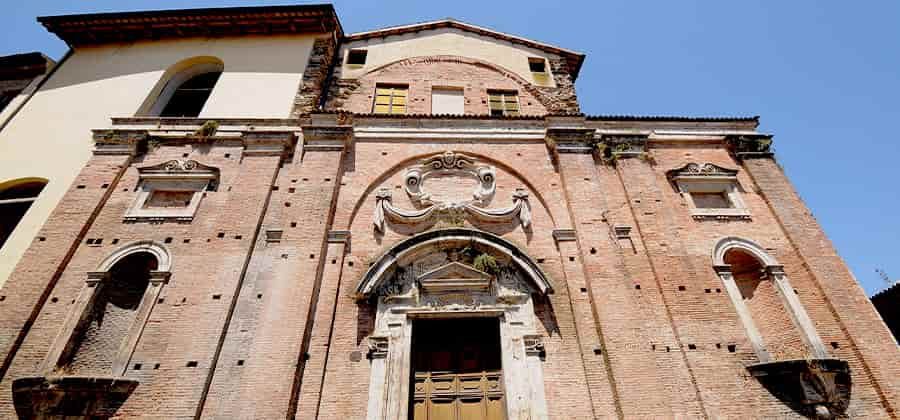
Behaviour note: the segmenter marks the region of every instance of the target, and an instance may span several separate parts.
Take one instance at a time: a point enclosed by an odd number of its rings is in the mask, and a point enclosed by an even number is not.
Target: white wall
[[[91,154],[92,148],[91,129],[110,127],[110,117],[134,116],[158,83],[166,69],[182,60],[197,56],[213,56],[224,62],[224,71],[199,118],[237,117],[254,118],[288,118],[315,39],[314,35],[290,35],[144,42],[78,49],[52,76],[0,133],[0,183],[23,177],[40,177],[49,179],[49,183],[0,251],[0,286],[4,281]]]

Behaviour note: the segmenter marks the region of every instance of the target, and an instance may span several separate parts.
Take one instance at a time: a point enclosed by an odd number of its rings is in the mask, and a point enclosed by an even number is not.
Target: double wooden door
[[[414,322],[413,335],[412,382],[410,400],[410,420],[502,420],[506,419],[501,362],[500,358],[499,323],[496,318],[476,318],[448,320],[422,320]]]

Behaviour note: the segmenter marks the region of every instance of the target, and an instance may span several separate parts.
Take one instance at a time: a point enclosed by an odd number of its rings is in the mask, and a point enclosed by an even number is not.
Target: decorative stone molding
[[[630,239],[630,234],[632,227],[623,225],[617,225],[613,227],[613,231],[616,239]]]
[[[170,220],[188,222],[192,220],[206,191],[216,191],[219,180],[219,169],[201,164],[193,160],[171,160],[160,164],[138,168],[139,178],[139,193],[131,207],[127,211],[124,217],[127,222],[148,221],[163,221]],[[156,195],[168,194],[170,198],[160,198],[158,204],[155,200]],[[189,196],[189,200],[183,200]]]
[[[771,152],[772,135],[762,134],[757,134],[753,135],[742,135],[728,136],[726,140],[731,152],[737,159],[766,158],[770,158],[775,155]]]
[[[424,292],[472,291],[487,292],[491,284],[492,275],[456,261],[454,261],[431,270],[419,276],[416,280]]]
[[[565,242],[576,241],[577,239],[576,233],[575,229],[554,229],[552,232],[552,236],[556,242]]]
[[[369,360],[376,359],[383,359],[387,357],[389,348],[389,337],[383,336],[370,336],[368,339],[368,346],[367,357]]]
[[[590,154],[593,150],[595,129],[591,128],[581,127],[552,126],[547,128],[546,133],[548,143],[553,145],[553,149],[559,153],[571,153]],[[581,120],[583,126],[583,117]]]
[[[303,147],[305,151],[342,151],[349,145],[353,138],[353,126],[345,123],[343,114],[314,114],[310,116],[311,124],[302,126],[303,140]]]
[[[283,156],[293,145],[296,139],[295,133],[291,131],[257,131],[241,131],[241,139],[244,147],[243,156]]]
[[[723,220],[735,219],[740,220],[750,219],[750,212],[744,203],[738,188],[737,174],[738,170],[724,168],[711,163],[689,163],[681,167],[667,171],[667,178],[682,196],[689,206],[692,218],[696,220],[704,220],[708,219]],[[700,207],[695,199],[693,194],[720,194],[730,207]]]
[[[406,193],[420,209],[408,210],[393,206],[391,189],[383,188],[378,190],[375,195],[376,203],[373,216],[373,223],[377,231],[384,232],[386,217],[395,222],[410,225],[423,225],[438,217],[448,219],[454,223],[469,218],[484,222],[508,222],[517,218],[524,229],[531,225],[531,214],[528,193],[522,189],[517,189],[513,194],[513,203],[511,207],[497,209],[485,208],[491,201],[496,191],[494,167],[478,163],[476,159],[462,154],[448,151],[438,155],[434,155],[407,169],[404,179]],[[426,181],[441,177],[461,177],[476,180],[476,185],[471,197],[440,197],[427,189]],[[428,226],[421,226],[422,230]]]

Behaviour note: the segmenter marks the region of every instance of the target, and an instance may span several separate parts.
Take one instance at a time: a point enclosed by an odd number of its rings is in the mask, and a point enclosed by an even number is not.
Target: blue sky
[[[337,1],[335,5],[346,33],[387,26],[450,17],[587,53],[587,58],[576,86],[585,113],[704,116],[762,116],[761,131],[774,133],[777,157],[816,217],[869,294],[886,286],[874,269],[883,268],[892,279],[899,279],[900,197],[895,160],[900,157],[897,126],[900,121],[900,2],[891,0],[854,2],[801,0],[783,1],[638,1],[630,0],[566,2],[445,1],[386,0],[375,2]],[[35,22],[35,16],[74,13],[202,7],[244,6],[292,3],[264,1],[102,0],[10,0],[0,15],[0,55],[37,50],[59,59],[67,47]]]

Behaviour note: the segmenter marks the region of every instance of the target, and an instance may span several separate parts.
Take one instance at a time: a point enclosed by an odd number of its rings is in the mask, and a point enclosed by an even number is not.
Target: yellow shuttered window
[[[516,91],[496,91],[488,90],[490,113],[493,116],[515,116],[519,115],[519,106]]]
[[[406,103],[408,90],[408,86],[403,86],[391,85],[393,86],[378,85],[376,88],[376,94],[373,109],[373,113],[384,114],[406,114]]]

